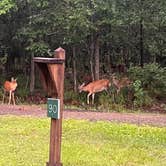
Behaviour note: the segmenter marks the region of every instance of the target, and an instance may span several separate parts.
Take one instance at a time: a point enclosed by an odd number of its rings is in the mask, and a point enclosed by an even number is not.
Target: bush
[[[103,107],[101,108],[105,110],[110,108],[110,105],[114,104],[113,103],[113,99],[110,95],[102,93],[99,97],[98,100],[98,101],[99,104],[97,104]]]
[[[125,106],[126,102],[125,104],[125,97],[122,95],[117,97],[116,95],[115,97],[113,93],[109,95],[108,94],[104,94],[104,93],[100,95],[98,99],[98,103],[100,104],[97,105],[97,109],[98,111],[111,112],[115,112],[113,111],[120,112],[131,112],[131,110],[128,110]]]
[[[161,65],[154,63],[150,64],[145,64],[143,68],[139,67],[130,67],[129,71],[128,71],[130,78],[132,78],[133,81],[139,80],[141,81],[143,90],[147,91],[148,94],[152,97],[164,97],[166,94],[166,68],[163,68],[159,66]]]
[[[74,92],[73,90],[67,90],[69,91],[65,91],[64,96],[64,103],[68,105],[75,105],[79,106],[81,100],[79,94]]]
[[[140,80],[136,80],[133,84],[134,92],[134,107],[140,107],[144,106],[151,105],[152,101],[152,100],[148,95],[146,92],[146,91],[143,90],[142,85]]]

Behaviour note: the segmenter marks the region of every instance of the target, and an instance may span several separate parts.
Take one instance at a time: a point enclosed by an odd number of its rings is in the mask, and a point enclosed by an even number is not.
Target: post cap
[[[65,50],[61,47],[57,48],[54,52],[55,52],[54,57],[57,58],[65,59]]]
[[[55,52],[65,52],[65,50],[61,47],[60,47],[56,49]]]

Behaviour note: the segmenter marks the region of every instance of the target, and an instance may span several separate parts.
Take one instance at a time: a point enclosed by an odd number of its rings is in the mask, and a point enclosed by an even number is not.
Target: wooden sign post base
[[[47,161],[46,166],[63,166],[63,164],[61,163],[55,163],[54,165],[50,164],[49,164]]]

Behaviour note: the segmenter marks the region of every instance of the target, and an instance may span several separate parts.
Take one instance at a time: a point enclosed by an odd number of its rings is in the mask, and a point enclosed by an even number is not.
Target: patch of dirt
[[[157,114],[151,113],[118,113],[112,112],[114,113],[96,112],[92,112],[83,110],[79,111],[75,110],[64,110],[63,114],[63,118],[66,119],[83,119],[93,121],[108,121],[122,123],[130,123],[140,125],[150,125],[155,126],[166,127],[166,114],[162,114],[156,113]],[[0,105],[0,115],[10,115],[25,116],[44,117],[42,118],[47,117],[47,114],[46,109],[44,109],[38,106],[20,105],[12,106],[14,105]]]

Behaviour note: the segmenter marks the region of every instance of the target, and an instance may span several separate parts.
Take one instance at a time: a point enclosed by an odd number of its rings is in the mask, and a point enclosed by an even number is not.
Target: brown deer
[[[1,102],[4,103],[6,92],[9,92],[9,100],[8,104],[12,103],[11,102],[11,97],[13,101],[14,106],[15,105],[14,92],[16,90],[17,84],[17,79],[14,79],[12,76],[11,81],[5,81],[3,88],[4,87],[3,101]]]
[[[120,80],[115,77],[115,75],[112,75],[112,81],[113,85],[117,88],[116,89],[118,95],[120,91],[123,87],[127,87],[131,85],[132,83],[131,79],[130,81],[128,77],[124,77],[120,79]]]
[[[92,104],[94,104],[94,101],[95,93],[100,92],[104,90],[108,91],[107,90],[111,85],[110,81],[107,79],[100,79],[102,80],[97,80],[92,82],[87,85],[86,86],[84,82],[81,86],[78,87],[80,93],[81,92],[83,91],[88,92],[87,99],[87,104],[91,103],[89,102],[89,98],[92,94]]]

